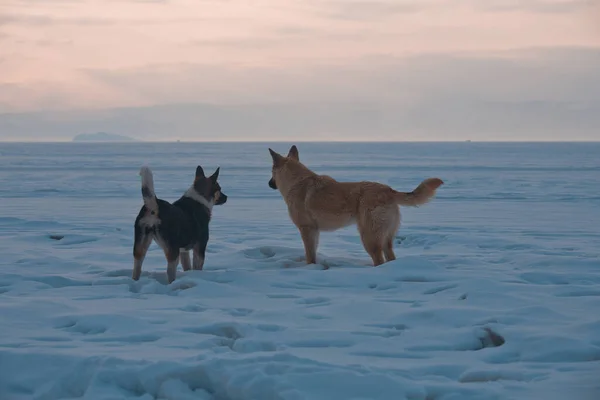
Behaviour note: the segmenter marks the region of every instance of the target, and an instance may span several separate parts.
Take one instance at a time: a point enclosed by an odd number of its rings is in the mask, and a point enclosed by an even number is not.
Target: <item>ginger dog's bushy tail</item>
[[[142,184],[141,189],[144,205],[151,211],[158,213],[158,205],[154,189],[154,185],[153,176],[152,172],[149,167],[143,166],[140,171],[139,175],[141,176]]]
[[[445,183],[440,178],[428,178],[423,181],[411,192],[396,192],[396,201],[398,205],[416,207],[424,204],[430,201],[434,196],[437,189]]]

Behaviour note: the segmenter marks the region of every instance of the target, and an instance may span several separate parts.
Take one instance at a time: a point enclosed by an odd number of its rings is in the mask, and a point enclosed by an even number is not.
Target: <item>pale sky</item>
[[[371,137],[381,140],[429,140],[477,138],[484,140],[520,138],[529,131],[535,140],[600,140],[600,5],[595,0],[124,0],[0,0],[0,140],[27,138],[67,139],[78,133],[104,131],[157,140],[181,139],[216,140],[218,135],[233,140],[273,139],[279,134],[333,139],[362,137],[360,129],[374,128]],[[156,118],[163,122],[161,130],[173,125],[169,138],[157,127]],[[308,121],[304,131],[287,126]],[[240,119],[243,125],[233,126],[229,119]],[[197,130],[212,130],[199,138]],[[219,106],[212,115],[206,106]]]

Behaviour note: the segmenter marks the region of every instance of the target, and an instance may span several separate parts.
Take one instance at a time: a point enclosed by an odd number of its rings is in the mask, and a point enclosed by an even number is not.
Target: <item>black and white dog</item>
[[[210,177],[206,177],[201,166],[197,166],[194,183],[179,199],[172,204],[155,196],[152,171],[147,167],[142,167],[140,173],[142,184],[141,190],[144,203],[134,223],[134,245],[133,249],[134,263],[132,278],[137,281],[140,277],[142,264],[152,240],[156,242],[164,251],[167,261],[167,277],[170,284],[175,280],[177,267],[180,259],[184,272],[191,269],[189,250],[193,250],[193,270],[199,270],[203,268],[206,248],[209,238],[209,225],[213,205],[223,205],[227,200],[227,196],[222,192],[218,181],[219,167]]]

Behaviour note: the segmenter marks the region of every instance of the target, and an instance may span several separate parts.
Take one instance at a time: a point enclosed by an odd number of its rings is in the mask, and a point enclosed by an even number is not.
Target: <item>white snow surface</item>
[[[305,266],[301,238],[292,224],[279,193],[267,187],[272,165],[267,146],[286,154],[290,144],[201,144],[176,143],[72,144],[1,144],[0,154],[0,400],[108,399],[220,399],[330,399],[460,400],[483,399],[600,399],[600,144],[401,143],[393,144],[298,143],[301,159],[314,170],[342,180],[375,180],[409,192],[427,177],[441,177],[445,182],[432,202],[419,208],[402,208],[403,221],[395,247],[398,260],[373,268],[354,227],[322,234],[317,265]],[[214,208],[205,270],[184,273],[180,266],[175,283],[166,284],[166,262],[158,245],[152,244],[139,281],[131,281],[133,222],[142,204],[139,170],[143,164],[153,168],[157,196],[172,201],[182,195],[193,180],[198,163],[210,174],[220,165],[220,184],[229,201]]]

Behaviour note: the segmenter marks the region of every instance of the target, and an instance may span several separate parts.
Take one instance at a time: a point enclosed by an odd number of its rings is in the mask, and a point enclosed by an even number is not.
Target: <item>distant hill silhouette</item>
[[[98,133],[80,134],[75,136],[71,141],[78,142],[123,142],[138,141],[135,139],[127,136],[102,132],[96,132]]]

